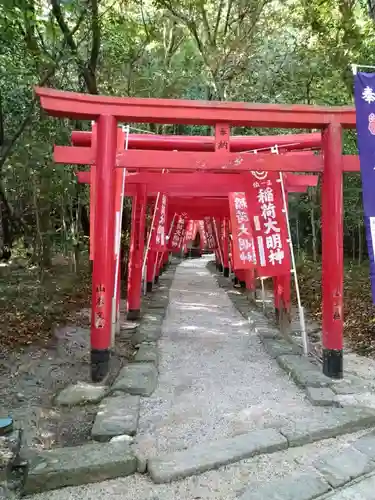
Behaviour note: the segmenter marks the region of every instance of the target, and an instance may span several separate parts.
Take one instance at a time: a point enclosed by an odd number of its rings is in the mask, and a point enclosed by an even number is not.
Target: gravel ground
[[[137,446],[149,454],[188,447],[198,443],[263,427],[280,425],[303,419],[319,419],[326,410],[312,407],[303,395],[263,350],[257,338],[232,305],[224,291],[220,289],[205,267],[206,259],[186,261],[178,267],[172,288],[169,308],[163,327],[163,337],[160,343],[161,355],[159,387],[151,398],[143,398]],[[31,500],[96,500],[100,498],[114,498],[124,500],[235,500],[249,485],[267,482],[275,478],[309,470],[317,456],[334,450],[337,455],[354,440],[367,431],[286,450],[270,455],[261,456],[170,484],[154,485],[147,476],[139,475],[72,488],[67,488],[33,496]]]
[[[312,407],[303,394],[270,357],[265,352],[258,338],[234,307],[224,291],[220,289],[212,276],[206,269],[207,258],[185,261],[178,267],[170,293],[170,303],[166,319],[163,326],[163,337],[160,343],[161,355],[159,386],[153,396],[142,400],[141,417],[137,439],[138,447],[149,455],[190,447],[195,444],[260,428],[281,426],[294,421],[320,419],[327,409]]]

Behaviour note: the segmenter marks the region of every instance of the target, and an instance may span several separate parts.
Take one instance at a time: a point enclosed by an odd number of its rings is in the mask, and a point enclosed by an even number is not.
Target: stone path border
[[[274,428],[261,429],[236,436],[206,443],[186,449],[147,459],[144,471],[148,472],[155,483],[166,483],[198,474],[262,454],[268,454],[288,448],[300,446],[322,440],[339,436],[375,426],[375,412],[367,409],[347,408],[349,409],[333,408],[322,421],[303,422],[286,425],[278,429]]]
[[[288,441],[281,433],[274,429],[270,428],[255,431],[229,438],[222,439],[208,443],[199,444],[189,449],[171,453],[162,457],[149,459],[147,468],[152,480],[156,483],[166,483],[201,473],[262,454],[272,453],[278,451],[285,450],[288,446]]]
[[[59,448],[35,453],[30,459],[26,474],[23,494],[29,494],[54,489],[110,479],[135,473],[139,468],[138,461],[131,447],[132,437],[136,434],[140,411],[140,398],[150,396],[157,387],[159,351],[157,343],[162,333],[162,325],[169,303],[169,290],[172,284],[175,271],[179,261],[173,258],[167,269],[160,277],[158,283],[153,291],[143,302],[141,319],[137,328],[120,330],[119,340],[124,337],[130,340],[135,350],[134,359],[120,370],[111,387],[101,387],[101,390],[96,390],[93,402],[101,401],[91,432],[92,442],[72,448]],[[79,390],[85,389],[81,383]]]
[[[334,452],[320,457],[314,461],[310,469],[299,474],[295,474],[271,481],[266,484],[262,483],[256,484],[252,483],[239,498],[239,500],[279,500],[283,499],[294,500],[305,500],[322,499],[343,500],[351,498],[369,499],[373,497],[375,481],[375,433],[371,432],[357,439],[349,446],[338,454]],[[364,491],[367,496],[361,496]],[[347,491],[348,495],[343,493]]]

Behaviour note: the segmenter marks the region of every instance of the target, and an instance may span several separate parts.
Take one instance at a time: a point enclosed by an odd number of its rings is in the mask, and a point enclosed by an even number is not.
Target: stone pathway
[[[325,409],[311,407],[304,395],[265,351],[257,335],[249,329],[249,325],[234,308],[225,291],[219,288],[213,277],[206,268],[207,259],[197,259],[183,262],[177,269],[170,293],[170,303],[159,347],[161,351],[159,386],[151,398],[143,399],[138,434],[139,447],[148,455],[190,447],[196,444],[261,428],[280,427],[293,421],[321,419]]]
[[[176,479],[175,475],[186,478],[167,484],[154,484],[149,476],[137,474],[128,477],[34,495],[32,500],[95,499],[105,497],[126,500],[170,500],[178,498],[182,500],[307,500],[319,498],[347,499],[370,500],[374,496],[357,496],[356,485],[349,485],[351,496],[341,491],[329,492],[375,469],[375,437],[360,438],[366,431],[295,447],[290,438],[296,432],[309,439],[309,428],[314,432],[326,421],[339,422],[342,409],[311,406],[303,390],[299,389],[265,350],[258,336],[249,324],[234,307],[229,297],[206,268],[209,258],[184,261],[177,269],[171,290],[169,306],[163,325],[163,335],[160,341],[159,382],[157,389],[150,397],[142,397],[137,435],[133,449],[140,464],[144,456],[148,461],[148,470],[155,483]],[[365,488],[372,493],[375,480],[367,477]],[[348,465],[342,474],[331,459],[341,459],[340,466]],[[375,416],[370,419],[375,428]],[[258,442],[264,435],[264,444]]]

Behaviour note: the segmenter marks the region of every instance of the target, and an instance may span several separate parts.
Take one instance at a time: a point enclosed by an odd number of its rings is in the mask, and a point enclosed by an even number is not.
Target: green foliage
[[[0,207],[4,228],[0,229],[0,248],[26,238],[38,263],[47,263],[54,248],[72,251],[78,242],[85,242],[79,218],[87,208],[88,190],[76,184],[73,167],[53,165],[52,158],[52,143],[68,144],[72,129],[90,125],[52,119],[41,113],[33,94],[33,85],[45,85],[67,90],[130,96],[202,99],[222,99],[272,103],[347,104],[352,102],[352,78],[349,67],[352,62],[373,63],[375,28],[367,12],[367,6],[353,0],[259,0],[122,0],[118,2],[90,0],[83,3],[76,0],[4,0],[0,6]],[[293,236],[302,251],[319,255],[320,241],[320,196],[318,188],[305,195],[292,197],[290,204]],[[346,249],[350,255],[358,255],[359,240],[363,240],[361,195],[359,176],[349,175],[345,177],[344,194]],[[210,126],[150,126],[154,132],[188,134],[211,134]],[[347,132],[344,141],[344,153],[356,154],[355,133]],[[282,130],[234,129],[232,133],[286,133]],[[124,215],[129,220],[129,207]]]

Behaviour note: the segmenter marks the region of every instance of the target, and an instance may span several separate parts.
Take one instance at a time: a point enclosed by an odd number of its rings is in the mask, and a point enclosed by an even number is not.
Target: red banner
[[[256,258],[250,220],[248,213],[248,208],[246,196],[245,192],[237,192],[233,193],[229,193],[229,204],[232,232],[232,251],[233,269],[253,269],[256,264]]]
[[[150,246],[151,250],[160,252],[166,250],[167,240],[166,241],[167,231],[166,225],[167,211],[167,196],[164,194],[159,197],[158,204],[156,208],[156,213],[154,223],[153,234],[151,239]]]
[[[206,248],[207,246],[207,236],[205,228],[205,225],[203,220],[199,220],[198,223],[198,228],[200,236],[200,247],[202,250]]]
[[[194,240],[197,232],[197,224],[195,220],[189,220],[186,231],[185,236],[185,244],[187,244]]]
[[[173,251],[177,251],[181,250],[185,234],[185,218],[181,215],[177,216],[176,214],[174,225],[168,242],[168,246],[169,250]]]
[[[207,248],[210,250],[216,250],[217,246],[216,237],[213,224],[211,217],[205,217],[204,219],[204,223],[207,241]]]
[[[252,172],[250,177],[251,181],[248,190],[248,199],[251,200],[250,212],[252,216],[254,240],[257,253],[257,269],[259,277],[268,277],[289,274],[291,270],[291,265],[290,252],[288,242],[288,232],[285,214],[283,211],[284,207],[281,184],[279,178],[279,174],[275,172]]]

